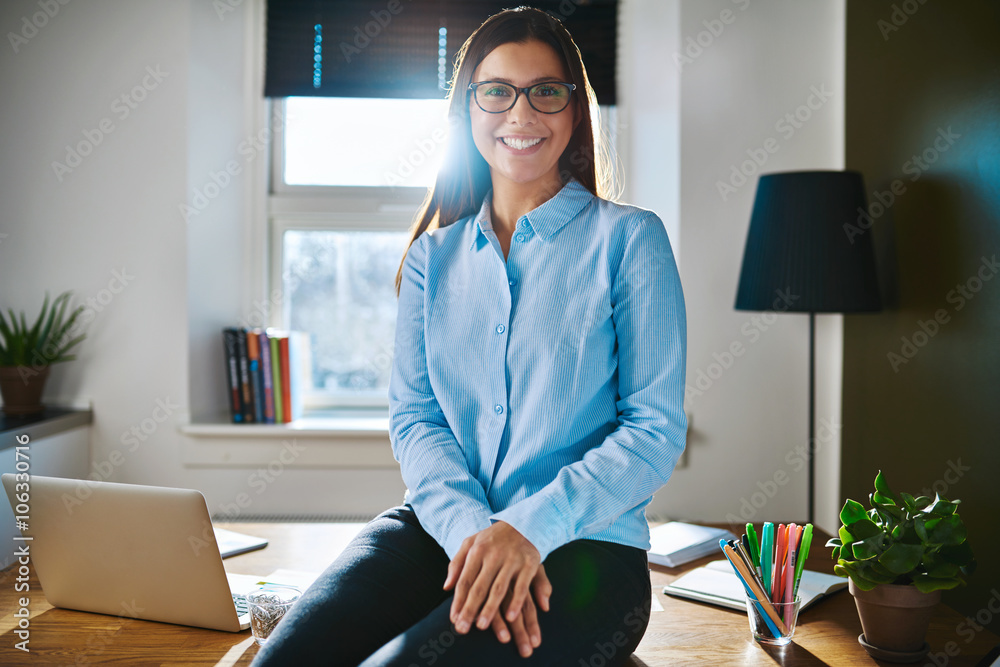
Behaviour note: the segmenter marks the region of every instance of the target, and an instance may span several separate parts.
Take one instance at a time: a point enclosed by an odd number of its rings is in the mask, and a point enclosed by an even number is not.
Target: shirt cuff
[[[487,508],[465,514],[450,523],[442,546],[450,560],[454,559],[465,539],[491,526],[490,512]]]
[[[563,518],[569,515],[568,511],[562,511],[551,499],[539,492],[489,517],[493,521],[504,521],[513,527],[538,549],[542,563],[552,551],[571,541],[572,537]]]

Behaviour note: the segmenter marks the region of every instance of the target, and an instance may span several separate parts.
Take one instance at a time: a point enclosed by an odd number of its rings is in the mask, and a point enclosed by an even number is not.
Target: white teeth
[[[541,140],[541,138],[537,138],[525,140],[523,139],[507,137],[502,137],[501,140],[504,144],[518,150],[522,150],[538,144]]]

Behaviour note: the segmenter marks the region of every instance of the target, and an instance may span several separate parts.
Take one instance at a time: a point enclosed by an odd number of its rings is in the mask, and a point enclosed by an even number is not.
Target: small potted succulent
[[[69,352],[85,338],[83,333],[70,338],[78,318],[84,309],[82,305],[67,313],[72,293],[68,291],[59,295],[50,305],[47,293],[41,311],[33,325],[29,327],[24,312],[19,317],[9,308],[9,321],[0,310],[0,393],[3,399],[3,413],[12,416],[30,415],[42,411],[41,397],[51,364],[75,359]]]
[[[848,499],[840,513],[842,524],[838,536],[826,544],[833,548],[834,570],[838,575],[849,577],[849,589],[855,600],[864,631],[859,640],[872,657],[899,662],[914,662],[924,658],[929,648],[924,639],[933,609],[940,600],[941,591],[962,585],[975,568],[973,553],[967,541],[967,530],[958,513],[959,500],[951,501],[936,494],[934,498],[893,492],[880,471],[875,478],[875,492],[869,495],[871,508],[867,510],[858,502]]]

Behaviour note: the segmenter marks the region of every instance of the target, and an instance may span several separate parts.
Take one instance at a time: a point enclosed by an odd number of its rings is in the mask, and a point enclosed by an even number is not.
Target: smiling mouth
[[[511,137],[500,137],[500,141],[505,145],[516,150],[523,150],[534,146],[541,142],[544,139],[540,137],[528,139],[515,138]]]

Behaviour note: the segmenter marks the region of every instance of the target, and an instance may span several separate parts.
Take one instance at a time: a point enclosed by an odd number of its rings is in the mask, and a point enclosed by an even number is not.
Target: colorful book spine
[[[257,335],[259,340],[261,353],[261,375],[264,394],[264,413],[265,423],[274,424],[275,420],[273,381],[271,362],[271,348],[269,339],[264,331],[257,330]]]
[[[272,381],[273,398],[275,415],[275,423],[284,423],[284,389],[282,381],[282,375],[280,355],[280,349],[279,336],[268,334],[271,351]]]
[[[259,337],[252,331],[247,331],[248,370],[250,379],[253,397],[254,419],[255,423],[264,423],[264,408],[263,410],[264,396],[260,367],[260,353]]]
[[[239,358],[238,343],[239,331],[234,328],[224,328],[223,333],[228,393],[231,419],[233,423],[241,423],[245,420],[242,413],[241,384],[239,369]]]
[[[247,423],[253,423],[255,415],[252,387],[250,378],[246,334],[246,329],[239,329],[239,335],[237,336],[242,405],[243,421]]]
[[[288,423],[292,421],[293,417],[292,411],[291,396],[293,389],[291,382],[289,350],[289,336],[283,336],[279,338],[279,349],[281,372],[281,379],[283,390],[282,394],[284,423]]]

